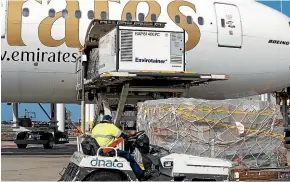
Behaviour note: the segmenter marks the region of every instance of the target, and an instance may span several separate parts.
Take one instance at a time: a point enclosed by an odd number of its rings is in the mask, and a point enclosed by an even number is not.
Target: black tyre
[[[64,181],[64,178],[62,177],[58,180],[56,181]]]
[[[42,138],[44,138],[41,140],[48,140],[48,142],[44,144],[43,145],[44,149],[49,149],[53,148],[55,141],[53,135],[50,133],[46,134],[43,134]]]
[[[88,95],[88,99],[89,101],[93,101],[95,97],[95,95],[94,94],[89,92]]]
[[[27,148],[27,144],[17,144],[17,146],[19,149],[23,149]]]
[[[89,176],[85,181],[124,181],[121,174],[117,172],[111,171],[101,171],[94,173]]]
[[[62,135],[63,134],[57,131],[54,133],[55,144],[59,144],[59,139],[60,139]]]
[[[18,132],[16,139],[19,140],[25,140],[26,138],[26,133],[24,132],[20,132],[19,134]],[[27,144],[17,144],[17,146],[19,149],[23,149],[27,148]]]

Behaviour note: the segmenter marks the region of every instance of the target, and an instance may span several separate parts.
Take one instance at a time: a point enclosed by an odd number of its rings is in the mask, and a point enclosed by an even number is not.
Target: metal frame
[[[287,143],[290,141],[290,137],[288,137],[290,130],[290,105],[287,105],[287,101],[290,100],[290,87],[284,89],[280,92],[276,92],[276,104],[279,105],[280,105],[280,109],[282,114],[283,119],[283,123],[285,135],[285,148],[290,149],[290,144]],[[288,165],[290,166],[290,162]]]
[[[123,76],[127,78],[123,83],[123,81],[117,82],[112,81],[107,85],[105,86],[106,92],[102,91],[103,92],[97,94],[98,96],[96,100],[98,106],[96,115],[100,115],[102,109],[104,112],[104,114],[112,114],[111,107],[109,100],[112,99],[119,98],[118,105],[115,116],[114,121],[116,125],[121,127],[121,123],[120,123],[125,106],[128,101],[128,98],[133,95],[135,97],[132,101],[135,106],[137,106],[138,101],[144,101],[150,99],[155,99],[153,94],[163,94],[168,93],[173,95],[174,92],[178,96],[188,97],[189,90],[193,81],[195,84],[205,82],[211,80],[225,80],[229,78],[223,74],[223,76],[211,75],[206,75],[202,76],[198,74],[194,73],[185,73],[187,77],[184,79],[184,75],[179,77],[175,77],[175,81],[179,81],[177,85],[169,84],[170,85],[159,86],[151,85],[153,86],[146,85],[142,85],[135,86],[133,83],[141,77],[136,76],[131,76],[127,77],[129,73],[124,75],[124,73],[119,73],[120,79]],[[97,87],[96,84],[89,83],[87,82],[86,84],[88,88],[101,90],[105,87],[101,85],[102,88]],[[95,80],[94,83],[103,82],[108,78],[103,76],[100,80]],[[117,79],[117,72],[108,77],[112,78]],[[160,74],[156,73],[157,77],[164,77],[164,74]],[[163,81],[168,81],[168,77],[164,78],[159,78]],[[147,78],[150,80],[145,79],[142,81],[151,81],[151,78]],[[121,88],[120,92],[116,91],[116,88]],[[192,75],[190,77],[187,75]],[[130,92],[132,95],[129,95]],[[166,96],[163,98],[167,98]],[[169,81],[170,84],[170,78]]]
[[[111,72],[100,74],[91,79],[85,79],[85,73],[84,75],[85,65],[82,68],[82,79],[79,80],[83,83],[77,83],[77,87],[78,93],[82,93],[82,105],[84,105],[86,101],[85,96],[86,93],[91,92],[95,93],[97,106],[96,111],[96,115],[100,116],[102,114],[111,114],[112,112],[109,100],[116,97],[119,98],[114,121],[116,125],[121,127],[121,123],[122,115],[130,97],[134,96],[136,98],[130,100],[135,107],[138,102],[150,99],[157,99],[156,95],[164,95],[163,99],[174,96],[182,97],[188,97],[188,93],[191,86],[195,86],[209,82],[228,79],[230,78],[226,75],[200,74],[192,72],[161,71],[119,72]],[[91,35],[95,38],[95,32],[97,37],[104,35],[115,27],[119,28],[119,26],[160,28],[164,28],[166,23],[154,22],[123,21],[114,20],[93,20],[90,24],[86,36],[86,42],[81,54],[85,53],[89,59],[85,61],[90,61],[89,52],[98,42],[90,42]],[[106,31],[100,32],[98,30],[98,26],[102,26]],[[82,116],[86,113],[82,106]],[[82,117],[82,121],[84,124],[84,118]],[[81,131],[85,131],[83,127]],[[94,124],[96,124],[96,118]]]
[[[114,120],[114,124],[118,126],[120,125],[120,120],[122,116],[127,98],[129,90],[129,83],[125,83],[123,86],[121,94],[118,105],[117,110],[117,112]]]

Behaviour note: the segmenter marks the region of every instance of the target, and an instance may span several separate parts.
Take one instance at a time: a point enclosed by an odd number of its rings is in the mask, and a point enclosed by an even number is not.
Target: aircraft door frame
[[[1,39],[6,37],[7,21],[7,12],[8,0],[1,0],[1,18],[2,16],[1,23]]]
[[[242,25],[240,13],[238,8],[236,5],[223,3],[214,3],[216,15],[217,23],[217,38],[218,46],[220,47],[241,48],[242,46],[243,37],[242,33]]]

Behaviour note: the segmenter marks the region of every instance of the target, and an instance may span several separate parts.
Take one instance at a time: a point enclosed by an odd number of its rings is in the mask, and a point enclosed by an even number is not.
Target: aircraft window
[[[89,13],[87,15],[89,19],[94,19],[94,12],[95,11],[91,10],[87,12]]]
[[[192,24],[193,20],[191,16],[187,16],[186,19],[188,24]]]
[[[50,9],[48,13],[49,17],[53,18],[54,16],[55,18],[55,10],[54,9]]]
[[[198,17],[198,21],[199,25],[203,25],[204,24],[204,20],[203,17]]]
[[[126,13],[126,19],[127,21],[131,21],[132,19],[132,14],[130,13]]]
[[[152,22],[156,22],[157,21],[157,17],[156,14],[151,14],[151,20]]]
[[[101,18],[102,20],[106,20],[107,18],[107,13],[104,11],[102,11],[101,14]]]
[[[65,8],[63,11],[62,9],[62,16],[63,18],[67,18],[68,16],[68,12]]]
[[[139,21],[144,21],[145,17],[146,16],[142,13],[139,13],[138,16]]]
[[[29,9],[27,8],[23,8],[23,12],[22,12],[24,17],[28,17],[29,15]]]
[[[179,24],[180,22],[180,17],[181,16],[177,15],[175,17],[175,22]]]
[[[78,19],[82,18],[81,17],[81,11],[80,10],[76,10],[75,13],[75,17]]]

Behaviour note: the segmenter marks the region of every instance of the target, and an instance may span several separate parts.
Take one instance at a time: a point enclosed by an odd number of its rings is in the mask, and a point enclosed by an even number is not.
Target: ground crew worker
[[[114,141],[118,138],[121,137],[125,139],[129,137],[121,131],[117,126],[113,124],[112,120],[112,116],[108,115],[104,115],[103,120],[100,122],[93,128],[92,133],[92,137],[95,138],[100,147],[103,147],[108,146]],[[136,175],[139,179],[139,180],[143,180],[145,179],[143,171],[135,160],[133,156],[128,152],[117,149],[117,155],[124,158],[129,162],[132,169]],[[115,150],[111,150],[112,154],[115,155]]]

